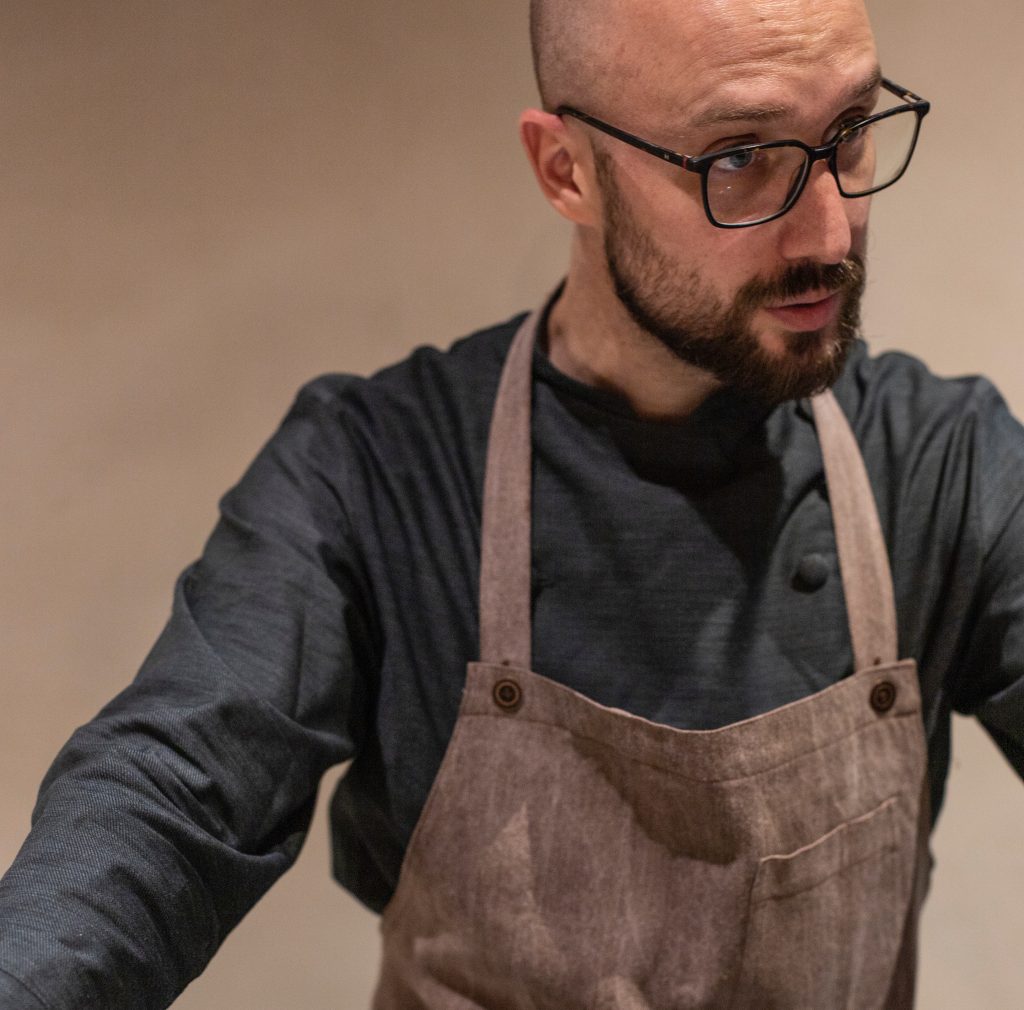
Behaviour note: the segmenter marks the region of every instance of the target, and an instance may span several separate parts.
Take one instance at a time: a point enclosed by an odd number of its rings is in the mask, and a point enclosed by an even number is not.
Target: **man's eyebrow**
[[[691,126],[696,127],[702,127],[724,123],[743,121],[760,122],[768,122],[784,117],[792,111],[791,107],[783,105],[769,106],[744,106],[724,105],[710,108],[692,121]]]
[[[859,85],[853,87],[845,96],[842,104],[847,105],[851,104],[855,102],[876,90],[882,85],[883,77],[880,67],[876,66],[868,77]]]
[[[723,123],[738,122],[770,122],[784,117],[793,113],[793,107],[785,105],[768,105],[746,106],[722,105],[709,108],[692,121],[691,126],[696,128]],[[847,91],[840,104],[846,106],[853,103],[874,91],[881,85],[882,77],[880,68],[876,66],[867,78]]]

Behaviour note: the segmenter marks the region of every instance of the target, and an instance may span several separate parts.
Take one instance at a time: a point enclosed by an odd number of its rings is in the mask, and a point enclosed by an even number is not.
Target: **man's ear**
[[[542,192],[557,212],[577,225],[592,226],[600,221],[600,207],[597,190],[593,180],[593,156],[582,138],[573,134],[562,117],[537,109],[527,109],[520,116],[520,137]]]

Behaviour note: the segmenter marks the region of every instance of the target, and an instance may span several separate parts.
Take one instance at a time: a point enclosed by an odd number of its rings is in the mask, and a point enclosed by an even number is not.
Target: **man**
[[[899,180],[927,105],[881,76],[868,23],[859,2],[664,2],[548,0],[532,12],[543,109],[523,114],[522,137],[544,193],[576,227],[566,283],[541,313],[477,334],[444,354],[426,351],[368,381],[331,376],[311,383],[240,485],[228,494],[204,557],[179,580],[172,619],[133,685],[69,742],[44,782],[32,835],[0,889],[0,1006],[165,1007],[297,852],[319,778],[332,763],[355,758],[333,804],[338,879],[386,918],[379,1007],[866,1007],[910,1005],[916,912],[926,885],[924,839],[942,796],[951,708],[976,712],[1021,770],[1022,433],[988,383],[942,383],[906,357],[871,360],[855,338],[871,191]]]

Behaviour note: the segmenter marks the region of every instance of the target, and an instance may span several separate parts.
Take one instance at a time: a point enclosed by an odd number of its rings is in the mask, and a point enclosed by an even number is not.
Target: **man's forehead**
[[[745,87],[743,83],[714,94],[683,111],[678,118],[690,129],[701,129],[719,124],[738,123],[769,123],[798,117],[806,102],[787,96],[774,99],[768,97],[776,90],[771,82],[765,82],[759,89],[756,82],[751,82]],[[874,61],[865,64],[866,69],[860,73],[852,72],[847,79],[835,78],[830,82],[832,86],[818,88],[818,93],[829,106],[842,107],[852,106],[873,94],[881,86],[882,76],[880,67]]]
[[[745,45],[756,44],[759,36],[784,40],[823,34],[853,18],[868,23],[864,0],[709,0],[574,0],[580,13],[588,7],[593,26],[599,33],[603,22],[616,34],[633,29],[652,44],[687,45],[703,49],[721,42],[727,47],[741,43]]]
[[[679,116],[681,103],[687,107],[687,120],[712,118],[726,113],[728,106],[771,109],[773,102],[753,101],[754,96],[777,93],[775,104],[780,115],[786,111],[785,82],[807,81],[833,79],[837,89],[868,88],[875,82],[866,80],[876,68],[873,37],[862,0],[680,0],[604,0],[606,12],[615,14],[605,24],[616,27],[608,38],[607,56],[616,64],[642,56],[643,69],[631,68],[625,75],[632,100],[643,103],[652,114]]]

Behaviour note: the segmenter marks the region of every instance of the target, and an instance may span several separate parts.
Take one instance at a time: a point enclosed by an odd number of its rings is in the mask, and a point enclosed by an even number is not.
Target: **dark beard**
[[[754,279],[742,287],[728,309],[716,296],[701,294],[699,277],[694,274],[689,289],[695,293],[690,305],[679,307],[679,273],[628,216],[614,180],[609,174],[604,183],[607,218],[604,252],[617,295],[636,325],[660,341],[680,360],[706,371],[733,390],[769,405],[813,395],[835,384],[859,332],[861,299],[866,273],[863,261],[854,255],[841,263],[824,265],[806,262],[792,266],[773,280]],[[760,345],[749,324],[757,308],[822,290],[841,292],[841,305],[835,325],[827,330],[788,333],[784,354],[770,355]],[[603,178],[611,166],[603,166],[598,172]]]

